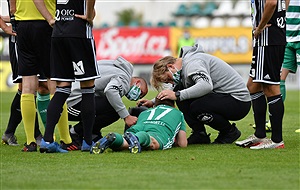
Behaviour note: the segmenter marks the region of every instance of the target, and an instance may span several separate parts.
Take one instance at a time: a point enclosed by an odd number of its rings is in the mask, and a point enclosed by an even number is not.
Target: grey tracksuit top
[[[180,90],[180,100],[184,100],[193,98],[197,98],[205,95],[209,93],[220,93],[229,94],[236,99],[245,102],[251,101],[249,92],[242,78],[232,67],[222,60],[214,56],[204,53],[203,48],[198,44],[196,44],[192,47],[188,46],[182,48],[182,70],[181,74],[183,86],[183,90]]]
[[[97,61],[98,68],[100,72],[101,78],[97,78],[95,81],[95,96],[106,96],[106,97],[111,105],[116,111],[119,114],[120,118],[124,118],[128,116],[129,112],[122,101],[122,97],[129,92],[130,87],[130,83],[133,72],[133,68],[132,64],[123,58],[119,57],[115,60],[101,60]],[[68,107],[73,106],[81,101],[81,96],[80,83],[75,81],[72,85],[72,90],[71,94],[67,100]]]

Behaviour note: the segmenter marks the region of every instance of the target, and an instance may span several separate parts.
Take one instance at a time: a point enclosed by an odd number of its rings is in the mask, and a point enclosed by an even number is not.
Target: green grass
[[[163,151],[145,151],[140,154],[134,155],[127,151],[119,152],[110,152],[99,155],[92,155],[78,151],[70,152],[66,154],[56,154],[24,153],[20,151],[23,146],[15,147],[1,145],[1,189],[299,189],[299,154],[300,134],[293,132],[299,128],[299,91],[289,91],[287,95],[283,128],[283,134],[286,148],[275,150],[253,150],[241,148],[234,145],[192,145],[185,148],[175,148]],[[9,118],[9,109],[14,93],[1,93],[1,117],[1,136],[4,132]],[[242,133],[241,139],[246,137],[255,131],[248,125],[253,122],[251,110],[247,117],[240,121],[236,122]],[[113,131],[123,132],[124,121],[120,120],[103,130],[103,134]],[[16,134],[21,145],[26,141],[22,123],[18,128]],[[208,132],[212,133],[211,140],[215,139],[218,133],[207,126]],[[125,101],[127,106],[134,106],[134,102]],[[149,92],[148,98],[154,97],[154,92]],[[191,129],[188,128],[188,136]]]

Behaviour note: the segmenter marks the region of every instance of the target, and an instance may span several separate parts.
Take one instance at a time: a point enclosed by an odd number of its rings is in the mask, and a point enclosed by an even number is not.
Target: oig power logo
[[[74,20],[74,10],[72,9],[64,9],[60,10],[56,10],[56,20],[58,21],[62,20],[63,21],[67,21]]]

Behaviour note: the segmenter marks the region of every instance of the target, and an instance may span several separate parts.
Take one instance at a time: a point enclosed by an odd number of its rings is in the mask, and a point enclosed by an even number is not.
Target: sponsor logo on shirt
[[[57,21],[72,21],[74,20],[74,16],[75,14],[73,9],[64,9],[58,10],[57,8],[56,13],[56,15],[55,16]]]

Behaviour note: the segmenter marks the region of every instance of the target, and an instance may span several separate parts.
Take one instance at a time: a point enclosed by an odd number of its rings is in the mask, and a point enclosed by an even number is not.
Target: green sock
[[[114,150],[115,149],[119,150],[122,146],[123,144],[123,136],[122,135],[118,133],[114,133],[116,136],[116,138],[111,145],[110,148]]]
[[[47,108],[50,101],[50,94],[43,94],[37,93],[37,108],[43,124],[44,126],[45,127],[46,127],[47,113]]]
[[[139,131],[141,132],[138,132],[135,134],[139,140],[141,147],[149,147],[150,145],[150,141],[151,143],[150,139],[150,135],[147,133],[143,131]]]
[[[280,89],[282,96],[282,100],[285,101],[286,95],[286,91],[285,80],[280,80]]]

